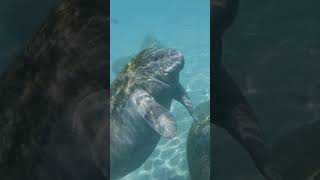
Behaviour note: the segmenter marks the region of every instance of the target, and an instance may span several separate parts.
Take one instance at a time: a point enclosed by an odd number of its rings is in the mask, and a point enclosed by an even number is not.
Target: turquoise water
[[[181,83],[187,90],[195,106],[204,101],[209,100],[210,96],[210,34],[210,17],[209,0],[194,1],[190,0],[138,0],[134,1],[128,0],[111,0],[111,17],[112,21],[110,29],[110,50],[111,64],[117,59],[138,53],[140,51],[141,44],[146,36],[151,35],[157,38],[163,46],[170,48],[177,48],[181,50],[184,55],[186,63],[184,68],[180,75]],[[120,180],[189,180],[189,176],[186,158],[186,142],[187,134],[193,120],[184,108],[178,103],[174,102],[171,111],[177,116],[178,126],[178,132],[176,137],[170,140],[162,138],[154,151],[146,162],[140,168]],[[111,71],[111,82],[117,76]]]

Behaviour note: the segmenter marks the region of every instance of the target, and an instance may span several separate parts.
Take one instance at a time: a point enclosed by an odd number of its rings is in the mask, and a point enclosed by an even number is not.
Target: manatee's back
[[[210,101],[207,101],[200,104],[196,107],[196,111],[199,116],[200,123],[194,122],[191,127],[188,134],[187,145],[187,156],[188,166],[190,174],[192,180],[205,180],[210,179],[211,167],[210,163],[211,159],[210,152],[210,139],[211,141],[210,135],[211,131],[210,127],[212,126],[210,123]]]
[[[132,55],[130,56],[126,56],[118,58],[113,61],[111,66],[111,70],[117,75],[119,75],[119,74],[128,63],[133,57]],[[151,48],[162,48],[163,46],[160,42],[156,37],[152,35],[148,35],[142,42],[141,47],[140,45],[140,50],[143,50]]]
[[[129,63],[111,84],[111,97],[110,106],[111,110],[110,129],[110,169],[111,179],[119,178],[135,170],[141,166],[153,151],[157,144],[161,136],[155,132],[142,116],[136,105],[132,99],[134,96],[136,90],[142,89],[143,80],[139,78],[141,75],[137,70],[140,66],[140,62],[143,61],[143,56],[145,51],[142,51]]]

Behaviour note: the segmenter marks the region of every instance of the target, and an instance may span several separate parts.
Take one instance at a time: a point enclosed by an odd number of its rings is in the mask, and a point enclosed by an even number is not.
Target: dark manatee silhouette
[[[256,115],[239,88],[222,64],[222,40],[224,32],[228,29],[233,22],[237,14],[237,10],[239,5],[239,0],[211,0],[211,39],[212,47],[211,52],[213,55],[213,75],[211,80],[213,83],[213,108],[211,112],[213,113],[211,122],[226,129],[232,137],[236,139],[250,154],[256,166],[263,176],[268,180],[281,179],[281,177],[273,165],[271,152],[269,147],[268,147],[263,133],[258,124],[258,121]],[[212,162],[214,162],[214,157],[213,157]]]
[[[199,123],[193,123],[189,131],[187,139],[187,159],[190,176],[192,180],[210,180],[210,167],[211,169],[210,160],[210,143],[211,139],[210,138],[211,129],[210,120],[210,101],[199,104],[195,109],[195,110],[198,115],[199,119]]]
[[[111,124],[110,133],[111,137],[110,152],[110,166],[111,179],[116,179],[124,176],[137,169],[143,164],[153,151],[161,137],[170,138],[175,136],[177,128],[175,118],[170,112],[172,100],[176,100],[184,105],[194,119],[197,120],[197,116],[194,111],[191,101],[186,91],[179,81],[179,72],[183,69],[185,61],[183,55],[179,50],[173,49],[152,48],[144,50],[134,57],[125,67],[118,77],[111,83],[111,97],[110,102]]]
[[[320,154],[319,156],[320,148],[320,142],[318,138],[320,135],[320,123],[318,120],[317,122],[309,123],[295,129],[291,130],[283,135],[274,142],[272,148],[275,155],[278,161],[278,166],[282,173],[285,180],[316,180],[320,179]]]
[[[267,147],[263,139],[262,133],[258,126],[257,122],[248,122],[248,124],[240,124],[244,122],[244,121],[240,119],[239,123],[235,124],[231,127],[222,120],[217,121],[216,114],[210,112],[210,101],[206,101],[198,105],[195,110],[198,115],[199,119],[199,123],[193,123],[188,135],[187,144],[187,155],[188,165],[191,177],[191,179],[198,180],[202,180],[208,179],[211,175],[211,179],[215,177],[215,166],[219,166],[219,164],[215,163],[217,157],[215,157],[215,150],[222,148],[216,146],[222,146],[227,144],[218,144],[213,137],[217,135],[215,132],[216,128],[214,125],[216,125],[225,129],[232,135],[234,139],[240,143],[250,154],[253,160],[256,164],[260,157],[253,153]],[[259,141],[259,143],[254,146],[248,146],[242,141]],[[239,135],[237,131],[239,129],[244,129],[239,133],[244,133]],[[262,159],[263,163],[269,163],[269,161],[265,161]],[[272,166],[272,170],[277,167]],[[210,147],[210,142],[211,144],[211,150]]]
[[[24,51],[11,62],[1,75],[0,80],[0,179],[5,180],[19,180],[23,179],[30,180],[85,180],[90,179],[103,180],[109,177],[108,166],[109,150],[108,146],[109,134],[109,126],[108,91],[106,84],[108,80],[108,65],[107,61],[109,48],[107,40],[107,1],[93,0],[61,0],[57,6],[43,23],[26,46]]]
[[[150,34],[145,37],[145,38],[142,42],[140,48],[142,50],[150,48],[163,48],[163,46],[161,45],[159,40],[153,35]],[[126,56],[118,58],[111,64],[111,69],[117,76],[120,72],[130,60],[130,59],[135,56],[133,55],[129,56]]]
[[[49,13],[49,12],[56,4],[56,0],[35,0],[30,3],[29,1],[11,0],[1,1],[0,12],[0,23],[1,21],[0,30],[0,38],[2,43],[0,45],[0,74],[12,59],[12,55],[13,57],[27,42],[34,31],[38,28],[40,24]]]

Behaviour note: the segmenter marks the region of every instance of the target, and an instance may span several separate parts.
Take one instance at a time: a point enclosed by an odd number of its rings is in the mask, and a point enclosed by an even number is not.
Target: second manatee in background
[[[269,166],[268,161],[264,161],[264,152],[268,152],[267,146],[265,142],[260,129],[256,121],[255,121],[250,118],[246,118],[246,116],[242,116],[243,111],[247,112],[247,109],[238,109],[238,111],[231,115],[238,117],[237,122],[230,122],[226,119],[218,119],[215,117],[219,117],[219,114],[214,114],[210,115],[210,101],[199,104],[196,108],[196,112],[199,116],[199,123],[193,123],[188,135],[187,144],[187,157],[188,165],[192,179],[197,180],[207,180],[210,176],[214,177],[215,168],[213,165],[215,161],[214,151],[218,147],[212,147],[212,145],[216,145],[213,140],[215,125],[217,125],[227,130],[229,134],[243,146],[250,154],[254,162],[257,164],[256,160],[261,162],[258,163],[264,163]],[[248,147],[247,143],[251,142],[250,143],[254,144]],[[210,142],[212,148],[210,150]],[[252,142],[258,141],[256,143],[252,143]],[[255,153],[260,152],[262,153]]]

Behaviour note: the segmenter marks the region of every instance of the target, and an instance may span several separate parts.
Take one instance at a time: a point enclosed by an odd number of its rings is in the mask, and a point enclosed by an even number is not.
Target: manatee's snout
[[[167,56],[164,57],[168,60],[168,65],[165,70],[166,73],[177,72],[181,71],[183,69],[185,61],[182,52],[176,49],[168,49]]]

